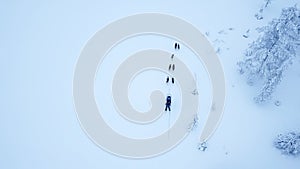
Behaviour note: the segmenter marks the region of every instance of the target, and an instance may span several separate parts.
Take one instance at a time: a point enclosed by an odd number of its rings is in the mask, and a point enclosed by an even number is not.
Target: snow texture
[[[259,10],[259,12],[255,14],[255,18],[258,20],[262,20],[263,18],[263,13],[266,8],[270,5],[273,0],[264,0],[265,2],[263,6],[262,4],[262,6]]]
[[[190,93],[194,95],[199,95],[199,93],[197,89],[195,89]]]
[[[189,133],[190,132],[196,129],[198,125],[199,121],[198,115],[196,114],[193,119],[193,120],[190,124],[188,128]]]
[[[207,146],[206,142],[203,142],[198,145],[198,150],[203,151],[204,152],[205,150],[206,152]]]
[[[274,146],[278,149],[280,149],[283,154],[288,155],[296,156],[300,154],[300,133],[290,132],[286,134],[279,134],[275,140],[274,142]]]
[[[243,33],[243,38],[249,38],[250,29],[248,29],[244,35]]]
[[[263,86],[258,96],[254,98],[257,103],[261,103],[269,100],[276,87],[280,82],[283,76],[284,72],[293,61],[296,55],[297,47],[299,47],[300,41],[300,12],[296,5],[295,6],[283,9],[281,15],[278,19],[273,19],[267,26],[257,29],[262,35],[258,39],[251,43],[246,51],[244,60],[238,63],[239,68],[239,72],[246,75],[248,84],[251,85],[256,81],[260,79],[264,82]]]
[[[273,103],[277,106],[281,106],[281,102],[277,100],[278,101],[276,101]]]

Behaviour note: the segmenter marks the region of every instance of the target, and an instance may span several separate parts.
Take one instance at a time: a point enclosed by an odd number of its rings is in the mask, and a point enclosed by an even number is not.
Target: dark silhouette
[[[175,64],[169,64],[169,71],[173,70],[174,72],[175,68]]]
[[[172,61],[174,57],[174,54],[172,54],[171,57]]]
[[[169,81],[169,77],[167,77],[166,82],[167,84]]]
[[[171,107],[170,109],[171,103],[171,96],[167,96],[166,100],[166,104],[164,105],[166,105],[165,110],[166,112],[167,110],[171,111]]]
[[[180,44],[176,42],[174,46],[175,50],[179,50],[180,48]]]
[[[172,82],[174,85],[174,78],[172,78]]]

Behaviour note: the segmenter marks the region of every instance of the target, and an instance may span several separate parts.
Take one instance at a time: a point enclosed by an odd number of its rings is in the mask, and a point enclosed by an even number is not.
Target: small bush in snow
[[[290,132],[286,134],[282,134],[278,135],[274,142],[274,146],[282,151],[283,154],[291,155],[295,155],[295,156],[300,154],[300,133]]]

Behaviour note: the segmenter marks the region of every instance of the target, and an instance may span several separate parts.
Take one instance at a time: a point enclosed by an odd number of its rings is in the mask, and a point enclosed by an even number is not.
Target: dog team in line
[[[172,101],[171,95],[167,95],[166,100],[165,107],[165,111],[171,111],[171,99]],[[175,54],[172,54],[171,57],[171,62],[168,67],[168,71],[171,72],[171,71],[175,71],[175,63],[174,65],[173,61]],[[168,75],[166,79],[166,84],[169,84],[167,83],[172,82],[173,85],[175,83],[175,81],[174,77],[169,77]],[[180,44],[176,42],[175,41],[174,47],[175,51],[180,50]]]

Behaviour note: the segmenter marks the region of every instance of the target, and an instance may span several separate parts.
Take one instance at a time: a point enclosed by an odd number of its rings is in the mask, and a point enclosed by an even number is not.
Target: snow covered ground
[[[257,38],[256,28],[265,25],[274,18],[279,16],[282,8],[292,6],[299,1],[295,0],[274,0],[263,12],[264,19],[258,21],[254,16],[265,2],[263,0],[191,1],[168,0],[164,1],[110,1],[60,1],[0,2],[0,26],[0,75],[1,79],[0,130],[0,168],[150,168],[191,168],[213,169],[218,168],[228,169],[277,168],[299,168],[300,157],[285,156],[273,146],[273,141],[277,134],[293,131],[300,131],[299,95],[300,73],[300,61],[298,56],[293,64],[286,72],[271,101],[262,105],[255,104],[252,99],[259,91],[259,86],[248,86],[244,78],[237,71],[236,63],[241,60],[248,44]],[[148,159],[136,160],[121,158],[110,154],[96,146],[86,135],[80,126],[74,108],[72,90],[73,74],[78,57],[87,40],[97,31],[115,20],[131,15],[146,12],[157,12],[176,16],[185,20],[199,29],[215,47],[223,67],[226,81],[226,102],[223,118],[218,128],[207,144],[208,148],[205,152],[197,150],[199,137],[211,105],[211,84],[202,63],[183,45],[178,54],[180,58],[196,74],[200,97],[199,126],[191,132],[187,138],[172,150],[160,156]],[[178,117],[180,106],[180,90],[178,86],[172,89],[172,94],[176,99],[171,116],[165,114],[155,123],[143,126],[130,123],[119,116],[113,109],[110,88],[114,73],[120,64],[130,55],[143,49],[155,48],[174,52],[173,46],[174,40],[159,36],[146,35],[129,39],[121,43],[108,54],[96,77],[95,90],[97,102],[105,112],[102,116],[110,126],[123,135],[140,138],[155,136],[168,129]],[[129,97],[133,106],[138,110],[145,111],[149,109],[149,94],[155,89],[170,92],[164,82],[165,74],[150,70],[138,75],[131,83]],[[280,107],[273,103],[280,100]]]

